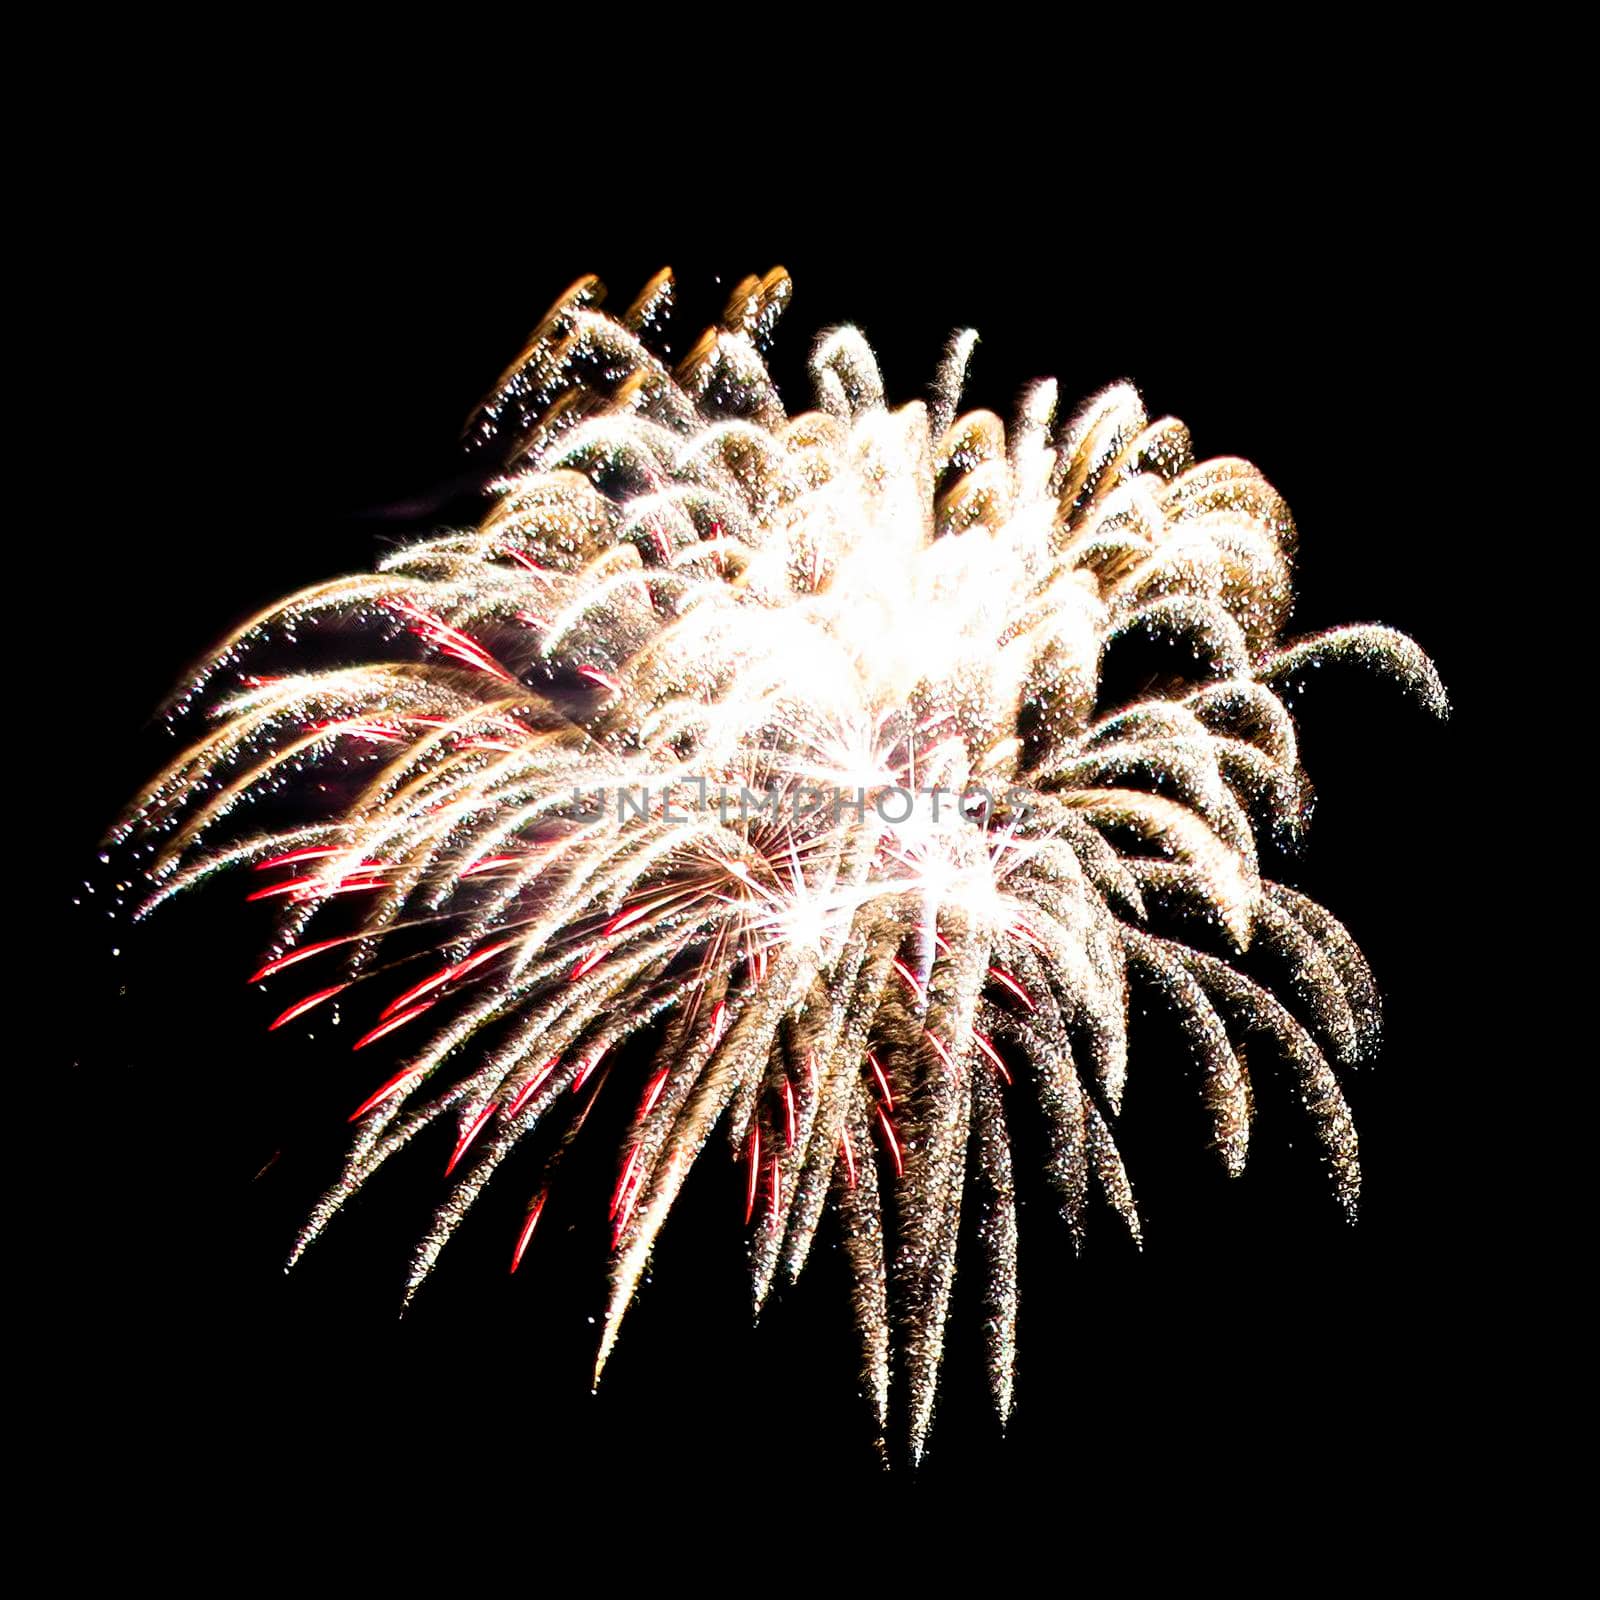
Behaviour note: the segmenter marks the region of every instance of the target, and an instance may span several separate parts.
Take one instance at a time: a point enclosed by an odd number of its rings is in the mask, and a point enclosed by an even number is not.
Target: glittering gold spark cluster
[[[1011,1129],[1023,1106],[1044,1131],[1048,1180],[1076,1237],[1096,1189],[1137,1237],[1139,1216],[1113,1133],[1127,1076],[1130,996],[1152,995],[1182,1028],[1216,1149],[1230,1174],[1245,1164],[1256,1072],[1285,1076],[1318,1143],[1337,1202],[1354,1211],[1358,1146],[1337,1071],[1375,1046],[1378,1002],[1362,955],[1328,911],[1259,874],[1257,839],[1298,832],[1308,803],[1282,689],[1302,668],[1344,657],[1377,666],[1441,714],[1446,698],[1430,662],[1403,634],[1365,625],[1284,644],[1292,519],[1276,491],[1244,460],[1195,461],[1182,423],[1149,419],[1132,387],[1112,387],[1063,423],[1050,381],[1025,394],[1015,426],[957,406],[973,335],[952,341],[929,402],[890,407],[873,352],[853,328],[825,334],[812,354],[817,409],[789,416],[760,354],[791,289],[782,270],[739,285],[722,320],[673,368],[657,353],[673,283],[665,272],[617,319],[585,279],[554,306],[472,426],[506,464],[486,520],[403,550],[376,572],[311,588],[249,622],[190,683],[177,708],[208,726],[131,811],[122,834],[148,852],[153,905],[226,865],[284,912],[258,980],[306,985],[280,1024],[338,1004],[403,1064],[362,1106],[345,1170],[308,1219],[296,1257],[387,1159],[438,1122],[455,1133],[449,1178],[410,1275],[413,1294],[497,1168],[543,1128],[550,1150],[513,1251],[528,1251],[555,1166],[601,1090],[636,1103],[613,1198],[612,1291],[598,1351],[602,1367],[693,1162],[720,1127],[744,1173],[756,1305],[802,1269],[831,1204],[850,1264],[866,1391],[882,1432],[898,1376],[913,1456],[930,1428],[964,1205],[975,1209],[989,1371],[1002,1417],[1013,1404],[1018,1237]],[[1105,664],[1128,647],[1166,651],[1136,698],[1115,704]],[[1267,950],[1284,979],[1275,995],[1241,970],[1246,953]],[[324,811],[280,820],[283,798],[327,795]],[[292,647],[293,671],[256,671],[258,659]]]

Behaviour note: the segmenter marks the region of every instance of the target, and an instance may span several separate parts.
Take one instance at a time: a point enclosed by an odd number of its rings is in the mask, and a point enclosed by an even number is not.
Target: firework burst
[[[378,570],[304,591],[247,623],[188,684],[173,712],[207,727],[129,812],[119,836],[147,853],[151,908],[223,867],[248,868],[251,895],[282,907],[277,937],[251,979],[293,986],[274,1028],[342,1005],[362,1026],[356,1049],[412,1047],[355,1112],[351,1154],[296,1242],[295,1259],[388,1158],[441,1121],[455,1132],[445,1191],[409,1274],[408,1298],[510,1152],[542,1137],[546,1163],[508,1253],[514,1270],[531,1250],[554,1170],[602,1090],[636,1105],[611,1200],[615,1249],[598,1373],[694,1160],[721,1126],[742,1169],[756,1305],[802,1269],[832,1200],[850,1265],[867,1395],[882,1431],[897,1371],[914,1457],[930,1425],[964,1206],[977,1209],[990,1379],[1001,1417],[1012,1407],[1017,1288],[1012,1126],[1022,1097],[1045,1131],[1047,1176],[1075,1238],[1097,1189],[1136,1238],[1139,1216],[1113,1131],[1127,1076],[1130,993],[1152,993],[1181,1026],[1215,1147],[1230,1174],[1246,1161],[1256,1070],[1285,1074],[1316,1138],[1336,1200],[1353,1214],[1359,1187],[1356,1137],[1336,1071],[1375,1048],[1378,1002],[1362,955],[1332,915],[1259,872],[1257,839],[1298,836],[1308,799],[1281,690],[1303,668],[1345,657],[1385,670],[1440,714],[1445,696],[1429,661],[1403,634],[1368,625],[1283,644],[1293,523],[1279,495],[1244,460],[1195,461],[1182,423],[1148,418],[1133,388],[1114,386],[1059,426],[1054,383],[1032,388],[1013,428],[957,405],[973,335],[952,341],[928,402],[890,408],[872,350],[848,327],[820,338],[812,358],[818,408],[789,417],[760,354],[791,288],[778,270],[739,285],[722,320],[672,369],[653,350],[673,289],[663,272],[621,318],[605,316],[592,278],[560,299],[471,426],[506,464],[484,522],[407,548]],[[1136,694],[1118,695],[1112,664],[1140,648],[1160,657]],[[1276,995],[1241,968],[1247,949],[1282,975]]]

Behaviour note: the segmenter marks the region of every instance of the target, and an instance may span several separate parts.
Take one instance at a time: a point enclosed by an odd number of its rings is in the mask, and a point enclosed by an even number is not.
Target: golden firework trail
[[[1018,1228],[1010,1127],[1022,1096],[1047,1132],[1047,1176],[1075,1237],[1097,1189],[1137,1238],[1139,1214],[1113,1133],[1127,1076],[1130,994],[1151,994],[1181,1025],[1214,1144],[1228,1173],[1244,1166],[1257,1072],[1285,1075],[1318,1142],[1336,1200],[1353,1214],[1359,1187],[1356,1136],[1336,1072],[1375,1048],[1379,1005],[1364,958],[1329,912],[1259,873],[1257,839],[1298,834],[1308,803],[1282,689],[1300,670],[1342,657],[1383,669],[1439,714],[1446,698],[1430,662],[1403,634],[1362,625],[1284,644],[1293,522],[1277,492],[1244,460],[1196,461],[1181,422],[1149,419],[1133,387],[1113,386],[1061,424],[1052,381],[1028,391],[1014,426],[957,406],[974,334],[952,340],[929,401],[890,407],[872,349],[848,326],[823,335],[811,355],[817,408],[789,416],[761,356],[791,288],[781,269],[739,285],[723,317],[673,369],[653,352],[674,285],[665,271],[616,319],[589,278],[560,298],[471,426],[507,463],[486,519],[404,549],[378,570],[305,590],[246,623],[187,685],[174,714],[205,716],[207,728],[132,808],[119,835],[148,851],[152,907],[220,868],[243,866],[283,919],[254,981],[305,982],[274,1028],[337,1003],[365,1017],[358,1048],[413,1038],[403,1066],[360,1105],[346,1167],[304,1225],[296,1258],[389,1157],[441,1120],[455,1129],[447,1190],[413,1259],[409,1299],[496,1170],[541,1125],[560,1134],[510,1250],[513,1271],[530,1247],[555,1167],[602,1085],[638,1096],[612,1199],[614,1252],[597,1376],[692,1164],[720,1126],[743,1167],[755,1304],[803,1269],[831,1199],[850,1264],[866,1391],[882,1433],[896,1371],[914,1458],[930,1428],[964,1205],[976,1208],[992,1396],[1003,1418],[1013,1404]],[[1107,659],[1141,637],[1179,664],[1125,704],[1107,687]],[[1245,951],[1267,951],[1284,978],[1276,995],[1239,969]],[[264,676],[258,659],[289,644],[298,669]],[[327,791],[324,810],[270,819]]]

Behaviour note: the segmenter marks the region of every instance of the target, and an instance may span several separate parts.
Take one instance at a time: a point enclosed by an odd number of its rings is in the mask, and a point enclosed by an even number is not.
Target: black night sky
[[[74,1141],[41,1194],[59,1408],[73,1490],[281,1530],[305,1485],[335,1512],[460,1493],[462,1521],[644,1496],[655,1470],[781,1518],[821,1493],[865,1518],[946,1492],[979,1507],[1039,1492],[1088,1519],[1141,1498],[1205,1497],[1227,1472],[1250,1507],[1314,1492],[1353,1517],[1452,1455],[1482,1416],[1471,1346],[1504,1312],[1509,1270],[1495,1252],[1467,1091],[1485,1080],[1484,910],[1473,898],[1470,750],[1480,735],[1478,611],[1462,555],[1501,466],[1474,433],[1496,404],[1460,308],[1485,289],[1453,176],[1404,164],[1323,164],[1234,186],[1209,164],[1186,184],[1129,180],[1120,196],[1056,169],[1046,205],[1024,173],[915,198],[870,170],[824,179],[782,162],[728,184],[727,199],[635,206],[627,189],[499,168],[491,184],[471,154],[414,159],[399,97],[343,136],[230,125],[217,95],[208,155],[189,119],[161,120],[90,191],[101,248],[82,360],[95,388],[78,420],[84,492],[63,488],[59,561],[74,563],[70,650],[56,667],[91,731],[59,752],[47,882],[56,1020],[29,1070],[55,1081],[35,1133]],[[742,1246],[740,1173],[710,1146],[598,1397],[588,1383],[602,1295],[615,1130],[602,1117],[521,1274],[504,1270],[522,1193],[490,1194],[406,1320],[396,1316],[408,1251],[437,1194],[444,1147],[409,1151],[289,1279],[280,1265],[300,1218],[335,1170],[350,1109],[383,1073],[326,1038],[264,1031],[278,1001],[244,984],[265,930],[227,883],[136,932],[109,918],[97,837],[167,746],[151,715],[183,670],[236,621],[295,587],[350,570],[483,504],[460,425],[557,293],[592,270],[623,304],[660,264],[679,273],[675,345],[699,331],[734,280],[782,262],[796,279],[773,362],[791,409],[809,401],[804,362],[815,329],[854,321],[877,349],[892,399],[919,397],[953,328],[981,332],[966,399],[1008,417],[1026,381],[1054,374],[1068,404],[1123,376],[1190,427],[1200,456],[1245,455],[1285,494],[1301,529],[1294,631],[1382,620],[1430,651],[1457,705],[1446,726],[1355,670],[1327,671],[1295,702],[1305,763],[1319,800],[1306,852],[1272,871],[1333,909],[1367,952],[1386,999],[1385,1050],[1350,1081],[1367,1185],[1359,1226],[1342,1223],[1300,1124],[1267,1103],[1245,1177],[1230,1183],[1213,1160],[1172,1043],[1154,1025],[1135,1057],[1121,1139],[1146,1222],[1141,1254],[1102,1209],[1080,1258],[1037,1182],[1024,1183],[1021,1352],[1016,1414],[1004,1436],[989,1414],[972,1277],[959,1279],[940,1404],[925,1468],[884,1477],[871,1448],[838,1254],[826,1240],[805,1277],[750,1328]]]

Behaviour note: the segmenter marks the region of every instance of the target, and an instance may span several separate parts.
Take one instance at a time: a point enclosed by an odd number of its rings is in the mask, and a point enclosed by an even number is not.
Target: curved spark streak
[[[1299,838],[1308,797],[1281,691],[1301,670],[1343,660],[1381,669],[1442,715],[1445,694],[1426,656],[1403,634],[1362,626],[1284,645],[1293,523],[1276,491],[1244,460],[1196,461],[1181,422],[1149,418],[1132,387],[1116,385],[1058,424],[1054,383],[1031,389],[1010,432],[989,412],[958,413],[971,333],[953,341],[930,403],[890,408],[874,355],[855,329],[833,330],[814,350],[817,409],[789,417],[759,353],[791,291],[779,270],[739,284],[722,320],[671,370],[650,348],[673,291],[665,272],[617,319],[590,278],[559,300],[472,424],[509,464],[484,523],[418,543],[370,574],[313,587],[250,621],[187,686],[175,716],[206,707],[210,723],[136,804],[119,833],[154,842],[150,905],[230,864],[288,874],[249,895],[281,908],[282,930],[252,982],[319,961],[325,984],[277,1016],[281,1028],[330,998],[371,1015],[360,1049],[429,1014],[436,1031],[364,1104],[345,1171],[306,1223],[296,1256],[388,1158],[438,1121],[456,1126],[445,1195],[415,1258],[408,1299],[504,1159],[551,1118],[565,1128],[513,1245],[521,1266],[557,1165],[613,1073],[639,1096],[613,1196],[613,1281],[598,1374],[689,1169],[720,1124],[742,1163],[756,1304],[802,1269],[831,1196],[851,1265],[866,1387],[881,1430],[898,1382],[914,1458],[930,1425],[965,1196],[978,1210],[994,1403],[1010,1412],[1015,1354],[1017,1225],[1010,1126],[1024,1097],[1046,1132],[1047,1178],[1076,1237],[1095,1186],[1138,1238],[1133,1192],[1112,1135],[1127,1073],[1131,993],[1153,995],[1181,1024],[1225,1169],[1243,1166],[1261,1052],[1239,1042],[1266,1036],[1309,1120],[1340,1204],[1355,1210],[1357,1143],[1336,1071],[1376,1048],[1377,993],[1353,940],[1325,910],[1259,874],[1257,837]],[[309,823],[251,833],[254,802],[338,767],[333,804]],[[356,660],[277,673],[243,670],[310,627],[345,627]],[[1110,702],[1107,663],[1136,647],[1169,651],[1140,699]],[[427,977],[391,984],[390,941],[424,929],[436,956]],[[1264,950],[1284,980],[1271,994],[1239,965]],[[307,943],[336,906],[360,931]],[[653,1056],[622,1047],[658,1028]]]

